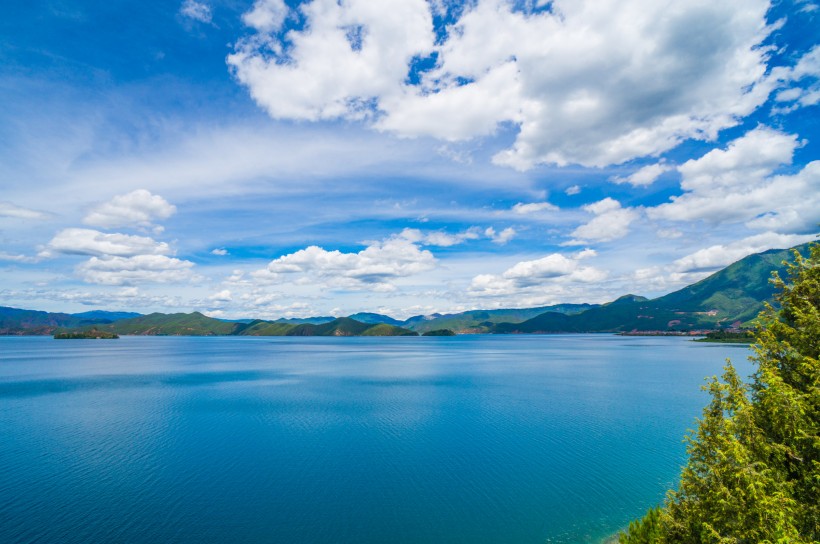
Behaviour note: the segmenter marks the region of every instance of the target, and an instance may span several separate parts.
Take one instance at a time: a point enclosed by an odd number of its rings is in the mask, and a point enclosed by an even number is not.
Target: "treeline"
[[[677,490],[668,492],[664,505],[652,509],[641,519],[633,522],[618,538],[621,544],[680,543],[742,544],[747,543],[807,543],[820,541],[820,370],[820,244],[810,245],[808,258],[795,251],[795,260],[788,268],[788,283],[775,274],[773,281],[778,290],[779,312],[767,305],[756,331],[753,360],[758,366],[750,384],[744,384],[728,360],[722,379],[713,378],[706,387],[711,397],[696,430],[687,439],[688,463],[683,469]]]

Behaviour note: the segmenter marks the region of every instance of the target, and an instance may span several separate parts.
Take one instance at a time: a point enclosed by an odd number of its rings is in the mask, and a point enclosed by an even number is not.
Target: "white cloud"
[[[131,227],[150,227],[155,220],[168,218],[176,212],[176,207],[169,203],[159,195],[155,195],[144,189],[139,189],[126,194],[116,196],[108,202],[98,205],[84,218],[83,222],[88,225],[106,228]]]
[[[212,23],[212,14],[211,9],[207,4],[193,0],[185,0],[180,9],[180,13],[184,16],[203,23]]]
[[[305,30],[288,32],[288,57],[277,55],[278,43],[257,38],[238,42],[235,53],[228,57],[228,62],[238,80],[248,87],[253,97],[272,117],[304,119],[360,118],[369,116],[368,101],[384,96],[400,94],[412,59],[431,50],[434,42],[432,18],[425,0],[353,0],[343,3],[327,0],[318,0],[300,7],[306,21]]]
[[[228,302],[232,301],[232,295],[231,291],[226,289],[219,292],[213,294],[208,297],[208,300],[215,302]]]
[[[77,304],[99,308],[120,308],[124,310],[133,311],[140,308],[165,308],[177,311],[181,306],[188,305],[178,296],[172,296],[142,293],[137,287],[124,287],[115,291],[107,288],[93,291],[74,288],[67,290],[51,288],[47,289],[27,289],[16,291],[0,291],[0,298],[12,298],[16,300],[58,301],[60,305],[59,311],[64,311],[64,303]]]
[[[729,223],[744,223],[751,228],[784,232],[805,232],[815,230],[820,219],[820,161],[810,162],[801,170],[792,174],[774,174],[780,166],[790,164],[795,149],[801,145],[796,136],[787,134],[760,126],[732,142],[724,149],[716,149],[697,159],[693,159],[678,167],[683,177],[681,185],[685,192],[668,203],[646,210],[649,218],[676,221],[691,221],[702,220],[712,224]]]
[[[729,243],[714,245],[697,251],[674,261],[671,267],[676,272],[687,272],[713,271],[733,263],[749,255],[772,249],[783,249],[814,240],[814,235],[785,235],[772,232],[766,232]]]
[[[6,261],[24,263],[35,263],[40,260],[36,258],[20,254],[11,254],[0,250],[0,261]]]
[[[400,236],[395,236],[381,242],[375,242],[361,251],[354,253],[345,253],[337,250],[329,251],[317,246],[312,246],[278,258],[270,262],[265,269],[254,272],[252,276],[259,281],[277,283],[300,281],[311,282],[318,280],[332,286],[353,289],[371,289],[385,291],[396,289],[392,282],[397,279],[415,275],[435,268],[436,258],[427,250],[422,250],[411,241]]]
[[[555,286],[571,283],[589,283],[601,281],[607,277],[607,273],[594,267],[580,265],[580,260],[595,256],[595,251],[585,250],[569,257],[556,253],[534,260],[519,262],[499,275],[489,274],[482,274],[474,277],[468,290],[470,295],[480,297],[507,297],[515,295],[528,296],[538,293],[555,293]]]
[[[425,1],[317,0],[299,7],[306,22],[304,29],[288,32],[285,38],[259,34],[238,42],[228,61],[239,81],[247,86],[253,98],[275,118],[306,119],[369,119],[376,128],[405,136],[432,136],[446,140],[460,140],[493,133],[500,123],[513,123],[519,130],[513,147],[497,155],[495,161],[521,170],[542,163],[601,166],[662,153],[688,138],[710,140],[764,104],[770,93],[811,65],[810,57],[787,75],[784,70],[767,77],[768,48],[760,47],[773,28],[766,25],[767,0],[713,2],[698,0],[671,5],[645,0],[555,0],[549,10],[531,11],[507,0],[480,0],[466,9],[438,43],[434,36],[431,10],[439,9]],[[425,58],[435,52],[437,65],[421,74],[419,81],[407,82],[412,59]],[[257,2],[245,21],[258,29],[277,30],[279,24],[250,23],[261,4]]]
[[[775,113],[787,113],[802,107],[812,106],[820,103],[820,45],[815,47],[802,57],[793,67],[787,68],[780,67],[773,70],[772,77],[778,79],[785,89],[778,92],[775,97],[776,101],[782,103],[790,103],[786,106],[780,105],[773,109]]]
[[[210,253],[217,256],[225,256],[229,254],[229,253],[226,249],[222,248],[214,248]]]
[[[469,240],[475,240],[480,238],[480,230],[476,227],[472,227],[462,232],[453,234],[442,231],[434,231],[425,233],[418,229],[405,228],[398,236],[414,243],[433,246],[446,247],[457,245]]]
[[[576,238],[568,244],[573,245],[582,244],[586,241],[609,241],[624,237],[629,231],[630,224],[638,218],[638,212],[630,208],[622,208],[620,202],[608,197],[600,201],[583,206],[583,209],[596,215],[591,221],[575,229],[571,234]]]
[[[56,254],[79,255],[90,255],[90,259],[78,265],[75,270],[78,276],[85,282],[106,285],[134,285],[142,283],[176,283],[195,279],[193,272],[194,263],[168,256],[172,251],[168,244],[148,237],[114,233],[105,233],[91,229],[67,228],[57,233],[38,255],[40,258],[52,257]]]
[[[191,269],[195,264],[191,262],[161,255],[137,255],[130,257],[93,257],[87,261],[77,266],[77,272],[84,281],[91,283],[107,285],[132,285],[144,283],[174,283],[188,281],[195,277]]]
[[[58,232],[47,245],[41,256],[49,256],[54,253],[81,255],[110,256],[129,257],[139,255],[163,255],[171,253],[170,247],[164,242],[158,242],[149,237],[137,236],[115,233],[104,233],[90,229],[68,228]]]
[[[250,11],[246,12],[242,17],[243,22],[248,26],[253,28],[259,32],[275,32],[280,29],[288,13],[288,9],[283,0],[257,0]]]
[[[632,282],[639,290],[667,292],[690,285],[731,264],[749,255],[773,249],[783,249],[814,240],[814,235],[785,235],[772,232],[766,232],[738,240],[716,244],[693,252],[664,265],[657,265],[639,269],[631,274]]]
[[[656,233],[658,237],[668,239],[674,239],[679,238],[683,236],[683,232],[677,229],[671,228],[667,229],[659,229]]]
[[[0,217],[8,217],[18,219],[30,219],[41,220],[46,219],[51,216],[46,213],[21,207],[6,201],[0,201]]]
[[[546,211],[557,211],[558,207],[548,202],[538,202],[534,203],[518,203],[513,206],[512,211],[515,213],[524,215],[527,214],[531,214]]]
[[[573,196],[578,194],[582,191],[579,185],[573,185],[566,189],[565,192],[568,196]]]
[[[641,168],[627,177],[617,177],[613,178],[613,182],[620,184],[628,183],[636,187],[649,186],[655,181],[664,173],[672,169],[670,166],[660,163],[656,163]]]
[[[511,227],[506,228],[497,233],[493,227],[488,227],[485,231],[485,235],[493,241],[491,242],[501,245],[505,244],[514,238],[517,234],[516,230]]]

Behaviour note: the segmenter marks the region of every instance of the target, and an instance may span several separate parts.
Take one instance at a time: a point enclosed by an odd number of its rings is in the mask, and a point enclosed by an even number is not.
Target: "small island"
[[[725,343],[750,344],[754,342],[755,338],[753,332],[749,330],[721,330],[709,332],[704,338],[695,339],[696,342]]]
[[[422,336],[454,336],[457,334],[450,329],[439,329],[435,330],[428,331],[423,333]]]
[[[59,332],[54,335],[53,339],[118,339],[119,337],[115,332],[101,330],[94,328],[94,329],[78,331],[69,331]]]

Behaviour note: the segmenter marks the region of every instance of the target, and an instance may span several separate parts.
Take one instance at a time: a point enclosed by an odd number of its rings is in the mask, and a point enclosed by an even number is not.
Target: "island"
[[[55,333],[53,339],[118,339],[119,337],[116,333],[109,331],[101,330],[94,328],[87,330],[74,330],[59,332]]]
[[[450,329],[437,329],[435,330],[431,330],[423,333],[422,336],[454,336],[457,334]]]

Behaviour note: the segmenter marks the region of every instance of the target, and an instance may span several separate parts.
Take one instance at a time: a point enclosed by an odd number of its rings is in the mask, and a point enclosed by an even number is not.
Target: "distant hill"
[[[601,332],[660,331],[683,331],[728,328],[735,326],[748,326],[763,308],[765,302],[773,301],[774,289],[769,280],[773,271],[777,270],[783,277],[786,271],[782,261],[791,260],[793,250],[772,250],[748,256],[694,284],[659,298],[651,300],[633,295],[627,295],[607,304],[573,315],[547,312],[520,323],[502,323],[493,327],[492,332],[501,333]],[[796,247],[801,253],[807,253],[808,244]]]
[[[287,334],[290,336],[393,336],[416,335],[413,331],[382,323],[375,324],[369,323],[362,323],[350,318],[340,318],[328,323],[319,325],[309,325],[311,324],[300,325],[295,329]]]
[[[404,322],[385,315],[376,313],[361,312],[347,316],[351,319],[364,323],[377,324],[382,323],[397,326],[402,326]]]
[[[0,335],[51,335],[59,328],[74,328],[97,324],[108,324],[124,318],[132,318],[141,314],[129,312],[109,312],[97,310],[75,314],[56,313],[7,307],[0,307]]]
[[[513,323],[521,322],[546,312],[555,312],[563,314],[573,314],[583,312],[597,306],[590,304],[560,304],[556,305],[531,308],[515,309],[475,310],[452,314],[434,314],[430,316],[417,316],[404,321],[401,325],[421,333],[437,330],[447,329],[457,332],[479,333],[491,331],[494,324],[506,322]]]
[[[68,314],[19,309],[8,307],[0,307],[0,334],[7,335],[38,335],[51,334],[59,327],[75,327],[82,326],[82,319]]]
[[[142,314],[131,312],[115,312],[98,310],[94,310],[70,315],[86,320],[91,320],[101,322],[114,322],[120,320],[133,318],[141,316]]]
[[[113,323],[101,328],[123,335],[147,335],[166,336],[170,335],[201,336],[229,335],[243,325],[239,323],[231,323],[208,317],[198,312],[168,314],[154,313]]]
[[[96,329],[122,335],[168,336],[225,336],[229,335],[240,336],[394,336],[417,335],[416,332],[383,323],[375,324],[362,323],[349,318],[339,318],[327,323],[317,324],[307,323],[297,324],[256,320],[247,323],[239,322],[228,322],[206,316],[198,312],[169,314],[155,313],[104,325],[94,325]],[[75,329],[79,331],[88,329]]]
[[[296,324],[321,324],[330,322],[336,319],[335,317],[331,316],[315,316],[317,317],[299,318],[281,318],[273,321],[277,323]]]

